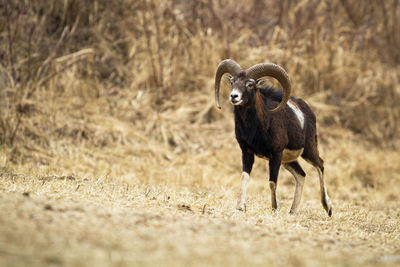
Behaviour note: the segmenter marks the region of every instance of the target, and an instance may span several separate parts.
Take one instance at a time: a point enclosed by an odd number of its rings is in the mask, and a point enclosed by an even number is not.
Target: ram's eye
[[[245,85],[247,86],[245,87],[252,88],[254,85],[254,81],[249,80],[251,81],[247,81]]]

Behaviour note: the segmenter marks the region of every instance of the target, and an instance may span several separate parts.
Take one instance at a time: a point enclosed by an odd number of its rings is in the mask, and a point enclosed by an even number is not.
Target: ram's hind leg
[[[285,169],[287,170],[294,176],[296,185],[293,202],[290,211],[291,214],[297,213],[299,206],[302,194],[305,178],[306,174],[305,173],[299,164],[298,161],[294,161],[289,163],[284,164]]]
[[[315,117],[312,113],[313,116],[309,116],[312,121],[310,121],[307,127],[307,137],[305,140],[305,145],[302,156],[305,160],[312,164],[317,170],[319,175],[321,195],[321,201],[324,208],[330,217],[332,214],[332,204],[330,199],[328,195],[324,179],[324,164],[323,160],[319,156],[318,145],[318,141],[316,128],[315,121]]]
[[[332,214],[332,204],[330,199],[327,193],[327,191],[324,179],[324,168],[322,164],[322,166],[316,165],[313,166],[317,169],[319,175],[320,185],[321,197],[321,201],[324,208],[330,217]],[[322,159],[319,160],[322,161]]]
[[[303,152],[303,158],[307,160],[310,163],[317,169],[319,177],[320,183],[321,202],[324,208],[330,217],[332,214],[332,203],[328,195],[324,179],[324,171],[323,160],[319,157],[318,152],[317,150],[315,153],[305,154]]]

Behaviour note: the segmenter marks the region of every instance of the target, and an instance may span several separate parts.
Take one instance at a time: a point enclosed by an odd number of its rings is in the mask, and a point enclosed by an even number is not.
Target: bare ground
[[[250,266],[255,265],[285,266],[289,265],[304,266],[316,266],[391,265],[400,263],[400,209],[395,202],[366,201],[357,203],[334,198],[334,215],[330,218],[326,215],[317,199],[316,183],[306,184],[304,199],[299,214],[289,215],[293,186],[285,182],[280,188],[280,208],[277,213],[271,212],[267,188],[263,179],[255,179],[250,189],[247,213],[234,210],[236,195],[231,189],[221,187],[216,191],[205,191],[163,184],[152,186],[119,183],[108,178],[94,179],[71,176],[26,176],[3,169],[1,173],[0,202],[0,266],[114,266],[147,265],[177,266],[200,265]]]

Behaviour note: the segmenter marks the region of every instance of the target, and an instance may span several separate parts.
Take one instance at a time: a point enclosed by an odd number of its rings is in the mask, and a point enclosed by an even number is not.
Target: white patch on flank
[[[296,104],[291,102],[291,100],[290,99],[287,103],[288,106],[293,110],[299,121],[302,129],[304,129],[304,121],[305,121],[303,112],[298,108]]]

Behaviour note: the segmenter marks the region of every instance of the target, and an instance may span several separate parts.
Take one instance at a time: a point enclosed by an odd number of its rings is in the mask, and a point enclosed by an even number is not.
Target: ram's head
[[[281,103],[275,108],[270,111],[275,112],[281,110],[286,104],[290,96],[291,89],[291,85],[287,72],[281,67],[272,63],[263,63],[257,64],[245,70],[242,69],[238,63],[231,59],[226,59],[219,64],[216,72],[215,81],[215,99],[217,107],[221,108],[219,100],[219,95],[221,78],[225,73],[229,73],[231,76],[227,78],[229,82],[232,86],[232,90],[230,96],[230,101],[232,105],[246,105],[251,102],[252,99],[257,88],[258,83],[262,77],[269,76],[278,80],[282,86],[283,90],[283,97]]]

